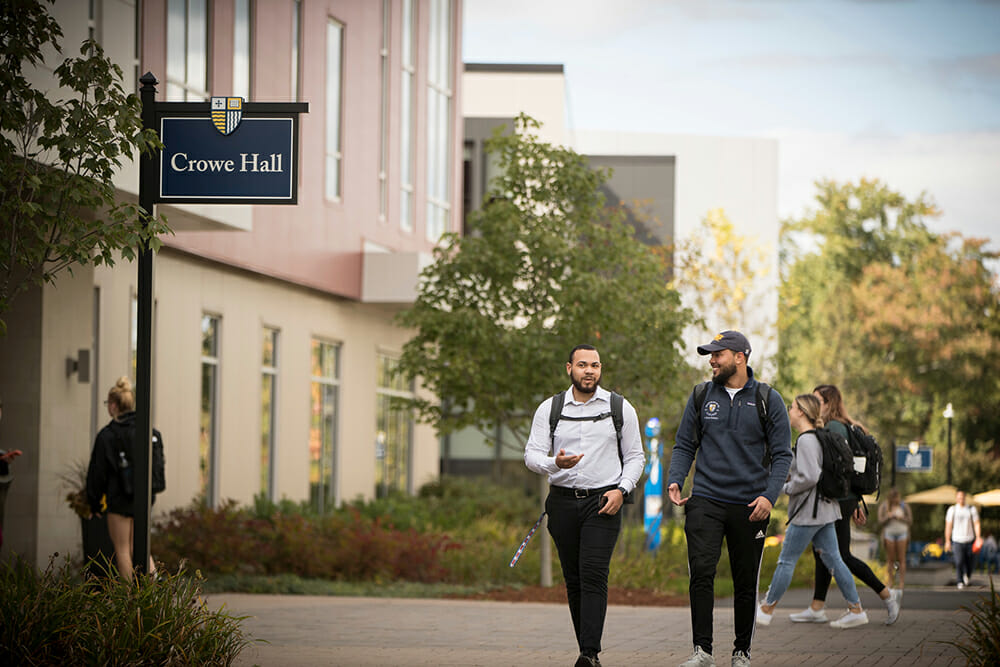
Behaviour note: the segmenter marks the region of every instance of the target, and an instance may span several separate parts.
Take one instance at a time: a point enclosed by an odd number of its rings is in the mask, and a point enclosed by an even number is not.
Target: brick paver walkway
[[[569,615],[564,605],[478,601],[213,594],[208,601],[214,608],[225,604],[230,614],[251,616],[243,624],[254,638],[268,640],[245,650],[237,664],[288,667],[320,665],[483,665],[572,665],[577,657]],[[894,626],[884,626],[885,610],[871,591],[865,590],[861,596],[873,622],[860,628],[839,631],[822,624],[793,624],[787,615],[806,606],[811,591],[789,590],[770,626],[758,628],[752,651],[753,665],[896,666],[930,665],[957,666],[965,663],[956,649],[940,642],[956,638],[957,625],[969,616],[958,608],[984,591],[941,589],[907,590],[900,619]],[[613,606],[608,609],[602,664],[632,667],[678,665],[691,653],[689,609]],[[728,666],[733,634],[731,599],[717,601],[715,629],[717,664]],[[831,611],[838,616],[844,602],[831,590]]]

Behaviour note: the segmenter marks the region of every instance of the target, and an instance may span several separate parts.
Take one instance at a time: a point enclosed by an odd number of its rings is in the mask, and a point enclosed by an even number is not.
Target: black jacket
[[[120,415],[100,430],[96,437],[87,473],[86,494],[92,513],[101,513],[101,497],[107,495],[107,511],[127,516],[133,516],[134,496],[124,492],[118,470],[119,450],[124,451],[130,466],[134,460],[135,411]],[[152,428],[154,436],[162,442],[162,436],[158,430]]]

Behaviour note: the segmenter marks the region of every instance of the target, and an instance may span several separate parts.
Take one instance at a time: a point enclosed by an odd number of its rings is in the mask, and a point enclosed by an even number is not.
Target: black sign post
[[[160,153],[150,152],[140,157],[139,204],[144,226],[154,217],[156,203],[243,204],[296,204],[298,175],[298,114],[308,112],[308,103],[244,103],[241,98],[212,98],[212,102],[155,102],[157,78],[148,72],[140,78],[143,128],[157,131],[165,147]],[[134,453],[134,508],[133,566],[141,573],[147,572],[150,558],[152,355],[153,346],[154,256],[148,241],[138,249],[137,306],[136,410],[136,447]]]

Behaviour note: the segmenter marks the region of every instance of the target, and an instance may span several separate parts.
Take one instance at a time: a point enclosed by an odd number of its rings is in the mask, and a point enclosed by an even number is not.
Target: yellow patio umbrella
[[[983,506],[1000,506],[1000,488],[999,488],[977,494],[973,498],[973,503]]]
[[[956,494],[958,489],[952,485],[944,485],[907,495],[904,499],[907,503],[916,504],[950,504],[954,503]]]

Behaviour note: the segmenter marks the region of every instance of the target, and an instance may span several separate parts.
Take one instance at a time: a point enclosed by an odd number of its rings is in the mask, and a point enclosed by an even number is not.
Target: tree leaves
[[[780,306],[781,382],[797,391],[808,391],[820,383],[838,384],[852,413],[876,431],[884,443],[924,438],[945,403],[953,402],[967,433],[995,433],[1000,426],[994,407],[1000,397],[1000,318],[1000,289],[988,266],[999,254],[986,249],[984,240],[964,239],[957,234],[934,235],[923,222],[939,211],[922,196],[910,201],[877,180],[861,180],[857,184],[817,183],[819,208],[811,217],[785,223],[783,230],[783,277]]]
[[[38,0],[11,0],[0,14],[0,59],[5,66],[0,74],[0,289],[0,316],[9,309],[13,299],[30,285],[54,281],[61,271],[89,263],[113,265],[119,255],[129,261],[143,244],[159,248],[158,235],[169,232],[165,219],[146,216],[135,205],[119,200],[112,180],[128,159],[162,147],[154,131],[143,129],[139,97],[123,92],[121,69],[105,57],[100,45],[90,39],[82,43],[79,57],[66,59],[53,71],[59,88],[47,92],[33,87],[22,70],[40,64],[47,47],[60,53],[61,30]]]
[[[635,240],[619,209],[606,208],[600,189],[608,174],[590,168],[585,158],[568,149],[541,142],[533,132],[539,124],[523,114],[516,119],[514,133],[495,132],[487,147],[499,166],[499,175],[491,184],[482,209],[469,215],[467,235],[446,237],[435,253],[435,262],[424,271],[417,301],[398,321],[416,332],[404,348],[400,366],[403,373],[446,401],[417,400],[410,403],[424,419],[445,433],[471,425],[492,436],[497,423],[511,429],[521,449],[534,408],[542,398],[568,386],[565,363],[570,349],[583,341],[598,346],[604,366],[603,385],[623,391],[640,410],[660,410],[675,403],[687,389],[664,381],[681,373],[680,332],[692,315],[681,309],[678,294],[666,286],[666,268],[651,249]]]

